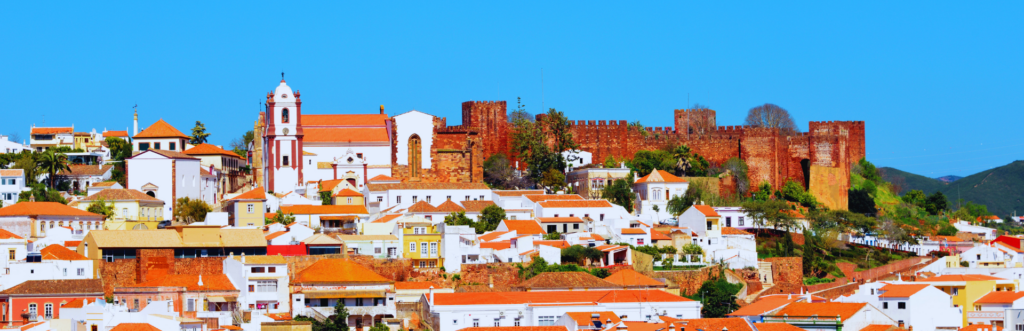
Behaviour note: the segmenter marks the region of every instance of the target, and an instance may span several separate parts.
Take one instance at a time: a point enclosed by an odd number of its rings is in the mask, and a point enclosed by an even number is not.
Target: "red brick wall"
[[[431,158],[431,169],[420,169],[419,177],[413,178],[409,165],[392,164],[392,177],[399,179],[403,182],[474,182],[478,183],[483,181],[484,142],[479,130],[465,126],[445,126],[447,119],[435,117],[432,135],[432,143],[429,155],[422,155],[423,158]],[[392,144],[392,157],[397,158],[397,144]],[[397,127],[392,127],[393,141],[397,134]],[[499,140],[506,139],[496,135],[492,134],[490,138]],[[497,148],[495,144],[490,141],[492,149]],[[500,110],[504,110],[503,101]],[[397,125],[392,121],[393,126]]]
[[[802,258],[798,257],[774,257],[765,259],[763,261],[772,263],[773,280],[775,285],[769,290],[772,294],[785,293],[798,293],[803,285],[802,266]]]
[[[658,271],[654,272],[654,278],[664,278],[670,282],[670,284],[678,285],[681,295],[692,295],[698,291],[705,281],[718,279],[720,271],[718,266],[714,265],[697,270],[673,271]]]

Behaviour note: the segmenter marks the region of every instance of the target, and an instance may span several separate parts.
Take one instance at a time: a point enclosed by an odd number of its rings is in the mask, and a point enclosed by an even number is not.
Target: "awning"
[[[385,290],[355,290],[357,291],[349,290],[312,290],[310,291],[303,291],[302,294],[304,294],[306,298],[381,298],[386,297]]]
[[[222,297],[216,296],[214,297],[208,297],[207,300],[209,302],[216,303],[233,302],[237,301],[237,297]]]

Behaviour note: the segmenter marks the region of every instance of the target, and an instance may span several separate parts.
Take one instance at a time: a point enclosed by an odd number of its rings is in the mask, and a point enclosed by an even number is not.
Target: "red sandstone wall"
[[[432,135],[432,144],[429,155],[422,155],[431,159],[431,169],[421,169],[418,178],[412,178],[410,166],[406,165],[392,164],[392,177],[399,179],[403,182],[483,182],[483,176],[484,146],[478,131],[462,126],[446,127],[446,119],[435,117],[434,128]],[[392,158],[397,157],[397,145],[392,144]],[[391,135],[396,135],[397,131],[394,127]],[[503,139],[503,138],[492,135],[493,139]],[[502,102],[502,111],[504,106]]]

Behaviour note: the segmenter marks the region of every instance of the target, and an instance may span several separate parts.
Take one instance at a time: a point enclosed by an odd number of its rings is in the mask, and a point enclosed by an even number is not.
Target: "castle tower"
[[[264,150],[265,158],[264,166],[265,172],[266,188],[271,191],[279,190],[283,191],[294,190],[303,182],[302,169],[303,131],[301,124],[301,102],[298,91],[294,94],[283,78],[272,94],[268,94],[266,103],[267,115]]]

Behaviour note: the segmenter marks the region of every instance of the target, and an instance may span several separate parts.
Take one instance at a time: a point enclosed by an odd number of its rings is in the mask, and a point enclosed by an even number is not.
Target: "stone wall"
[[[772,274],[774,285],[764,293],[773,294],[799,293],[803,285],[803,281],[802,258],[798,257],[774,257],[765,259],[763,261],[772,263]]]
[[[673,271],[654,271],[654,278],[663,278],[669,281],[669,286],[673,288],[673,285],[678,286],[680,295],[692,295],[698,291],[705,281],[717,279],[720,273],[718,265],[714,265],[695,270]]]
[[[225,257],[175,258],[173,249],[138,249],[136,253],[136,259],[119,259],[112,262],[98,261],[100,276],[103,281],[105,295],[112,295],[114,287],[131,286],[148,281],[156,280],[168,275],[179,274],[184,275],[223,274],[223,261]]]
[[[418,176],[413,177],[409,165],[401,165],[394,162],[391,166],[392,172],[391,177],[399,179],[403,182],[457,182],[466,183],[483,181],[484,144],[488,142],[481,133],[481,129],[467,126],[446,126],[446,119],[434,117],[433,130],[429,155],[422,155],[423,159],[429,157],[431,166],[429,169],[420,169]],[[397,124],[392,120],[392,140],[397,139]],[[488,139],[507,140],[507,137],[501,137],[491,132]],[[397,157],[397,144],[392,144],[392,159]],[[491,144],[493,149],[498,145]]]
[[[817,199],[821,203],[831,209],[838,210],[848,210],[848,193],[850,185],[849,174],[849,170],[842,168],[824,167],[816,165],[811,165],[810,185],[809,190]]]

